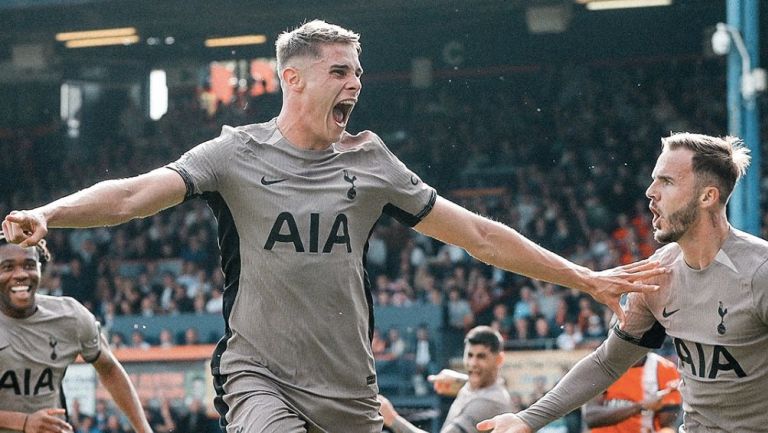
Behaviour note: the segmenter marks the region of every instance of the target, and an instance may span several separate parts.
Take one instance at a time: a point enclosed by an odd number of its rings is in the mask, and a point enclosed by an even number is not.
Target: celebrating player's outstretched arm
[[[479,260],[497,267],[533,278],[581,290],[612,309],[622,322],[624,318],[619,302],[621,294],[627,292],[650,292],[659,289],[656,285],[641,283],[645,280],[666,272],[654,262],[644,261],[599,272],[577,265],[538,245],[507,226],[480,216],[465,209],[439,196],[433,209],[415,228],[422,233],[448,243],[462,247]]]
[[[181,202],[186,191],[184,183],[178,173],[164,167],[135,177],[104,181],[35,209],[11,212],[2,223],[3,232],[8,240],[23,247],[35,245],[45,236],[50,227],[73,228],[107,226],[117,225],[135,218],[149,216]]]

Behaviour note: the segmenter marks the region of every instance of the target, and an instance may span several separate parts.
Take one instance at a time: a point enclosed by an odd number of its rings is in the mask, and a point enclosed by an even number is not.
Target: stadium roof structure
[[[58,65],[87,59],[95,64],[130,62],[149,64],[176,59],[218,60],[228,58],[268,57],[274,54],[274,40],[279,33],[309,19],[320,18],[361,32],[364,46],[363,59],[369,69],[368,53],[375,53],[378,62],[403,62],[399,69],[416,57],[444,57],[458,42],[465,65],[540,62],[565,58],[640,56],[701,52],[708,36],[717,22],[725,20],[725,0],[675,0],[671,6],[610,11],[589,11],[580,0],[470,0],[257,0],[2,0],[0,6],[0,63],[19,58],[32,64]],[[110,28],[135,28],[132,45],[68,49],[66,43],[55,39],[57,33]],[[205,39],[241,35],[265,35],[266,43],[236,47],[206,47]],[[763,7],[763,23],[768,14]]]

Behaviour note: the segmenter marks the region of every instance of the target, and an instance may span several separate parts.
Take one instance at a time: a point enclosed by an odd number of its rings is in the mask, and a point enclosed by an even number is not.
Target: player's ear
[[[294,66],[286,66],[283,70],[281,74],[281,78],[283,83],[290,89],[297,90],[301,90],[304,85],[304,81],[302,77],[300,69]]]
[[[703,188],[700,197],[700,203],[705,207],[709,207],[715,205],[719,202],[720,196],[720,192],[718,188],[714,186],[707,186]]]
[[[500,350],[496,356],[495,363],[497,367],[501,367],[501,365],[503,365],[505,358],[505,352],[502,350]]]

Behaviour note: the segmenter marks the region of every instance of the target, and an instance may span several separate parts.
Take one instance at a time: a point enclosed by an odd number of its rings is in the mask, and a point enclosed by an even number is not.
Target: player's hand
[[[483,431],[492,430],[491,433],[532,433],[531,428],[516,415],[511,413],[506,413],[494,417],[490,419],[482,421],[476,425],[478,430]]]
[[[40,213],[32,211],[13,211],[2,221],[2,230],[5,237],[9,242],[18,244],[22,247],[28,247],[36,245],[47,233],[47,222]]]
[[[381,395],[377,395],[377,398],[381,405],[380,408],[380,412],[383,418],[384,425],[388,427],[393,424],[398,415],[391,402],[385,397]]]
[[[73,429],[72,426],[59,417],[65,415],[66,411],[63,409],[43,409],[29,415],[24,429],[24,433],[72,433]]]
[[[638,262],[601,271],[592,271],[590,278],[593,286],[587,291],[595,300],[608,306],[617,316],[620,322],[624,322],[625,316],[620,304],[621,294],[628,292],[652,292],[658,290],[659,286],[655,284],[647,284],[648,280],[668,272],[667,268],[663,267],[657,262],[646,259]]]
[[[466,375],[450,369],[443,369],[436,375],[428,375],[427,380],[432,383],[434,389],[437,394],[450,397],[456,396],[461,387],[466,383],[468,379]]]

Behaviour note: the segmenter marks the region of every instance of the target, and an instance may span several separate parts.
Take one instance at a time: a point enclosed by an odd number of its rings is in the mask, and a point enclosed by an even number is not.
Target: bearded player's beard
[[[657,229],[654,233],[654,237],[658,242],[663,243],[677,242],[688,230],[692,226],[696,219],[699,211],[697,199],[694,197],[681,209],[669,215],[666,219],[668,227],[666,230]]]

